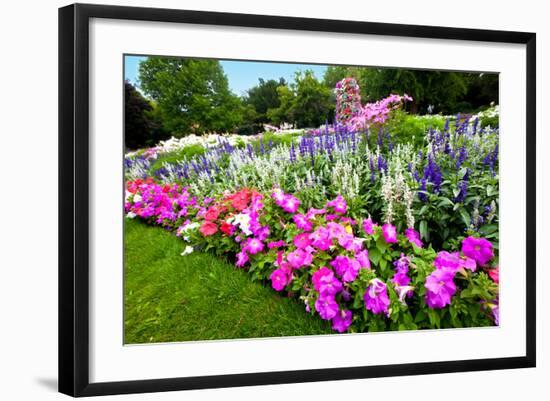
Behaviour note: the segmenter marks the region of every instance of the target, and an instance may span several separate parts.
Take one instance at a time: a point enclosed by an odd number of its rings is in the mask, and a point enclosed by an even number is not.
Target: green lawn
[[[147,226],[135,220],[125,220],[125,343],[137,343],[284,336],[332,333],[329,323],[308,315],[299,301],[281,296],[272,289],[250,279],[247,273],[212,255],[197,253],[184,256],[180,255],[185,245],[183,241],[160,228]]]

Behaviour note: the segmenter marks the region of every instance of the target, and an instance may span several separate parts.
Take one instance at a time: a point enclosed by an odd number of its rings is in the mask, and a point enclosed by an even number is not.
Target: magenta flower
[[[455,252],[455,253],[459,259],[461,267],[473,271],[471,272],[475,272],[477,268],[477,265],[475,260],[471,258],[466,256],[462,256],[457,252]]]
[[[246,244],[242,249],[246,250],[249,254],[254,255],[260,252],[264,249],[264,244],[259,240],[255,238],[249,238]]]
[[[426,278],[425,287],[427,291],[426,294],[426,302],[429,307],[433,309],[439,309],[443,308],[447,305],[450,305],[452,296],[456,293],[456,286],[453,280],[455,275],[455,271],[451,269],[441,269],[439,270],[435,270]]]
[[[350,282],[355,280],[361,267],[360,263],[355,259],[347,257],[348,256],[339,255],[329,263],[333,266],[337,274],[341,277],[344,282]]]
[[[290,281],[291,277],[290,272],[286,269],[281,267],[273,271],[270,277],[272,287],[277,291],[282,291]]]
[[[283,203],[285,199],[285,195],[283,191],[279,188],[275,188],[273,191],[272,196],[278,206],[282,206]]]
[[[342,217],[340,220],[340,222],[346,224],[346,223],[353,226],[354,225],[356,225],[356,221],[354,219],[347,217]]]
[[[334,222],[331,222],[327,223],[326,227],[328,230],[329,236],[331,239],[338,238],[343,236],[350,235],[346,232],[346,228],[342,225]]]
[[[406,256],[402,253],[400,258],[394,262],[394,264],[396,271],[391,281],[394,285],[396,292],[398,293],[399,299],[403,304],[405,296],[410,297],[413,295],[413,291],[414,287],[410,286],[411,279],[408,275],[409,270],[410,258]]]
[[[382,226],[382,230],[383,236],[386,242],[389,243],[396,243],[397,241],[397,236],[396,227],[391,224],[387,223]]]
[[[475,260],[478,264],[483,265],[487,264],[494,256],[493,251],[493,245],[487,239],[483,238],[476,238],[471,236],[464,239],[462,243],[462,253],[467,256]]]
[[[363,221],[363,229],[367,235],[372,235],[374,232],[374,228],[376,225],[376,223],[375,225],[370,217],[369,218]]]
[[[298,228],[304,231],[311,231],[311,230],[313,226],[306,216],[307,215],[300,214],[296,214],[293,216],[293,220]]]
[[[321,268],[314,273],[313,273],[312,277],[312,281],[314,286],[314,289],[318,291],[320,290],[320,282],[321,278],[326,277],[324,276],[334,277],[334,275],[333,271],[326,267],[321,267]]]
[[[417,246],[417,247],[422,248],[423,244],[420,238],[420,233],[413,229],[413,228],[409,228],[405,230],[405,235],[409,242]]]
[[[279,248],[285,245],[285,242],[282,240],[278,240],[280,241],[272,241],[267,244],[267,247],[270,249]]]
[[[339,306],[335,300],[334,296],[329,295],[325,296],[320,296],[315,303],[315,307],[316,311],[320,314],[321,318],[325,320],[330,320],[337,314],[339,310]]]
[[[306,216],[306,218],[309,220],[314,219],[316,215],[320,215],[326,213],[326,210],[324,209],[319,209],[311,208],[307,211]]]
[[[333,296],[342,291],[343,287],[341,282],[335,277],[333,272],[329,270],[329,273],[323,272],[319,274],[316,280],[316,285],[314,281],[314,288],[319,291],[322,296],[332,295]]]
[[[375,314],[386,313],[387,315],[389,309],[390,301],[388,296],[386,284],[377,278],[370,281],[370,285],[368,286],[364,296],[365,305],[366,309],[371,311]]]
[[[350,234],[345,233],[337,237],[338,242],[340,246],[349,251],[355,252],[356,251],[361,249],[361,243],[357,244],[354,240],[354,236]],[[358,245],[360,247],[357,249]]]
[[[237,258],[236,265],[238,267],[243,267],[249,260],[248,256],[244,249],[242,250],[236,254]]]
[[[332,207],[335,212],[338,213],[342,214],[346,213],[347,208],[347,204],[344,198],[340,195],[338,195],[334,200],[327,202],[326,206],[328,207]]]
[[[252,229],[252,224],[251,226],[251,230],[256,238],[261,241],[265,241],[268,237],[270,233],[270,231],[269,226],[260,226],[260,227],[256,229]]]
[[[306,266],[311,265],[313,259],[312,254],[302,249],[297,249],[287,255],[287,260],[290,265],[295,269],[301,268],[302,266]]]
[[[294,245],[298,248],[302,249],[306,249],[308,247],[312,244],[312,240],[310,238],[310,234],[308,233],[302,233],[297,235],[296,235],[293,240]]]
[[[309,236],[312,241],[312,245],[317,248],[325,252],[332,244],[328,229],[324,227],[320,227]]]
[[[366,249],[356,253],[355,256],[356,259],[359,263],[362,268],[366,268],[370,270],[371,266],[370,260],[368,254],[368,249],[367,251]]]
[[[288,194],[286,194],[280,206],[287,212],[290,213],[295,213],[298,209],[300,202],[297,198],[292,195]]]
[[[340,332],[338,333],[343,333],[347,331],[352,322],[353,316],[351,311],[347,310],[342,310],[337,313],[332,319],[332,326],[333,330]]]
[[[438,252],[434,261],[434,266],[439,270],[450,270],[454,273],[461,267],[462,263],[458,254],[459,253],[450,253],[445,251]]]

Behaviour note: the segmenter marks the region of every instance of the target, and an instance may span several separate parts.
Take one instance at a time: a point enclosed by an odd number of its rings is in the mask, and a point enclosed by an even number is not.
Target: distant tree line
[[[320,81],[309,71],[296,73],[293,81],[260,79],[257,85],[247,90],[243,96],[238,96],[230,91],[227,78],[219,61],[160,57],[149,57],[139,65],[139,91],[127,81],[125,85],[125,97],[126,109],[125,120],[126,146],[131,149],[151,145],[168,136],[182,137],[191,133],[200,134],[211,132],[234,132],[242,134],[254,134],[262,130],[262,124],[278,125],[289,122],[298,128],[317,127],[327,121],[333,123],[335,101],[333,89],[336,83],[344,77],[354,77],[360,85],[362,102],[375,101],[392,93],[409,94],[415,99],[407,106],[410,113],[424,113],[431,111],[436,113],[453,114],[459,112],[472,112],[487,106],[492,102],[498,103],[498,74],[488,74],[382,68],[329,66]]]

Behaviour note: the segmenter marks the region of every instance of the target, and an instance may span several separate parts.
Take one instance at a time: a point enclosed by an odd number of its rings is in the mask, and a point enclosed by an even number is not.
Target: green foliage
[[[289,86],[279,86],[277,90],[278,92],[280,103],[279,107],[271,108],[267,111],[267,116],[273,123],[278,125],[285,122],[296,124],[297,128],[313,127],[317,127],[322,124],[328,119],[331,120],[334,113],[334,104],[332,100],[332,94],[331,90],[316,79],[312,71],[308,71],[296,73],[294,82]]]
[[[158,115],[158,110],[138,92],[130,82],[126,81],[125,84],[125,147],[132,149],[136,149],[141,147],[152,146],[159,141],[168,137],[164,131]]]
[[[420,147],[423,145],[426,132],[430,129],[443,129],[445,122],[445,118],[438,115],[425,115],[423,116],[411,115],[401,110],[396,110],[393,113],[387,124],[387,128],[392,134],[395,140],[399,143],[404,144],[408,143],[412,144],[416,147]]]
[[[242,122],[244,110],[240,99],[230,92],[227,79],[219,62],[215,60],[191,59],[159,57],[149,57],[139,65],[139,79],[142,90],[156,102],[166,128],[177,137],[190,133],[219,132],[231,131]]]
[[[269,122],[267,115],[268,109],[278,108],[280,104],[279,94],[277,90],[279,86],[286,86],[286,81],[281,77],[279,81],[273,80],[265,80],[261,78],[259,80],[259,84],[249,89],[246,94],[243,100],[246,106],[251,106],[254,112],[252,116],[248,115],[246,121],[252,121],[256,123],[265,123]]]
[[[207,151],[202,145],[198,144],[191,144],[177,151],[173,152],[164,153],[159,156],[153,163],[150,168],[151,173],[154,173],[162,167],[164,163],[176,163],[185,160],[189,160],[197,156],[203,155]]]
[[[332,332],[329,323],[304,313],[303,303],[280,295],[260,283],[254,281],[243,271],[236,270],[234,266],[215,256],[202,253],[193,253],[184,257],[180,255],[185,245],[181,240],[160,228],[149,227],[139,222],[126,220],[125,225],[124,342],[128,344],[139,343],[206,340],[323,334]]]
[[[414,70],[386,68],[328,66],[324,76],[324,84],[331,88],[340,80],[346,77],[354,77],[360,85],[363,103],[367,101],[372,102],[385,97],[392,93],[407,94],[413,97],[413,102],[408,106],[413,114],[427,112],[428,106],[433,105],[436,113],[455,114],[459,112],[472,112],[492,102],[498,103],[498,74],[490,73],[483,74],[442,71]]]

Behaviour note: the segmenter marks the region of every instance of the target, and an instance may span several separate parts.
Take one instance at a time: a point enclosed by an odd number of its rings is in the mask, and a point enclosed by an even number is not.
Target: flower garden
[[[315,129],[261,134],[257,136],[219,135],[163,142],[157,146],[128,153],[125,158],[126,193],[124,206],[127,218],[163,228],[181,241],[181,258],[193,254],[211,254],[230,262],[257,284],[299,303],[304,313],[327,322],[334,332],[343,333],[491,326],[498,325],[499,270],[498,261],[498,128],[482,124],[483,115],[433,116],[422,138],[404,138],[399,135],[398,115],[404,103],[412,100],[409,96],[392,95],[379,101],[362,105],[356,81],[348,77],[336,85],[336,123]]]

